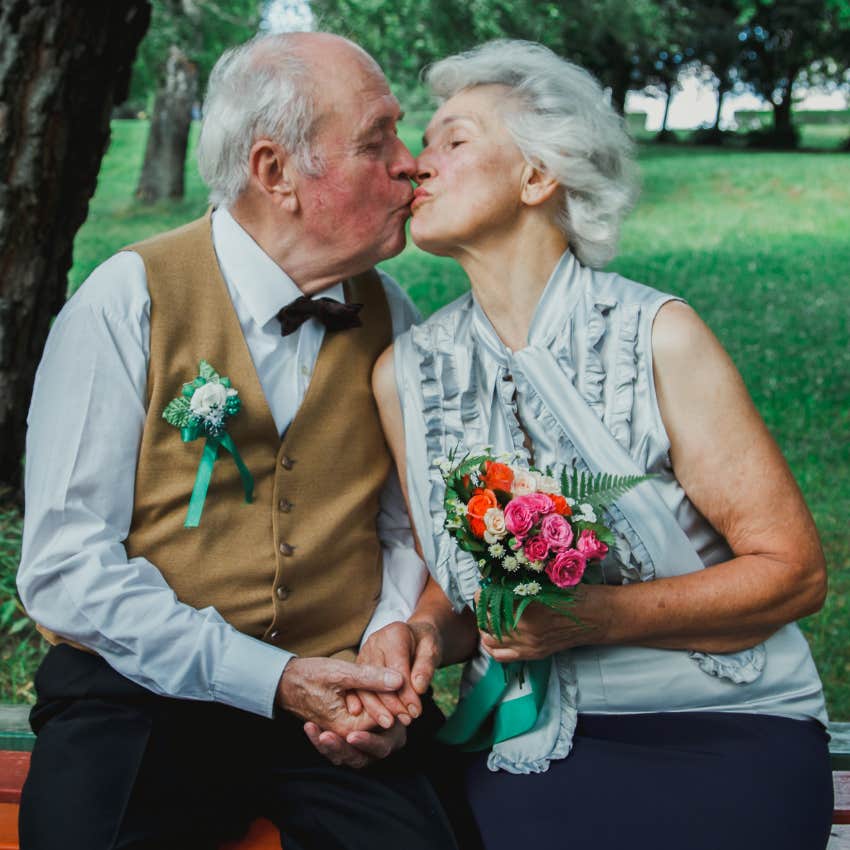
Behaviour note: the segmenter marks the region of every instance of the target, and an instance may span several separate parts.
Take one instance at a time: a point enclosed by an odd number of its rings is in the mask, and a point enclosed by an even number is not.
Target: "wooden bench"
[[[24,706],[0,706],[0,850],[19,850],[18,837],[18,810],[22,786],[27,774],[34,737],[29,730],[27,719],[28,709]],[[835,723],[830,725],[831,742],[830,747],[835,795],[832,835],[827,850],[850,850],[850,723]],[[252,824],[247,835],[239,841],[223,844],[220,850],[280,850],[279,835],[273,824],[266,819],[259,819]]]

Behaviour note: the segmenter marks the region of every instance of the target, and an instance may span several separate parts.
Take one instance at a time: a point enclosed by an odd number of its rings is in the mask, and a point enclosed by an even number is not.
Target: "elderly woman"
[[[412,209],[411,237],[426,251],[454,258],[468,275],[471,291],[401,338],[377,363],[374,381],[381,414],[433,580],[411,622],[415,629],[440,633],[444,664],[468,655],[478,574],[473,558],[457,549],[443,528],[443,482],[434,462],[460,444],[522,453],[537,468],[566,463],[586,471],[655,474],[606,514],[618,542],[604,564],[605,584],[584,586],[571,619],[533,603],[509,637],[480,634],[480,653],[467,665],[463,695],[495,661],[553,660],[544,702],[531,730],[467,757],[466,788],[486,850],[541,840],[558,847],[740,850],[823,848],[830,828],[831,794],[822,688],[806,643],[793,621],[820,608],[826,588],[824,560],[814,525],[791,473],[749,398],[739,374],[712,333],[682,300],[601,270],[615,253],[621,221],[634,201],[631,144],[599,85],[588,73],[535,44],[496,41],[432,66],[426,80],[442,104],[427,127]]]

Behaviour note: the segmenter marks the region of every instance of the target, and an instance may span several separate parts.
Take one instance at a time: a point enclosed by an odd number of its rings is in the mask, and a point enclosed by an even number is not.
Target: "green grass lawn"
[[[676,146],[642,147],[640,155],[644,186],[641,202],[626,226],[620,256],[611,266],[617,271],[655,287],[684,296],[702,315],[734,357],[759,408],[784,451],[814,513],[827,553],[832,582],[824,610],[803,622],[826,687],[831,716],[850,720],[850,641],[847,600],[850,589],[850,544],[845,530],[850,509],[850,195],[850,155],[829,153],[756,153]],[[186,200],[178,205],[139,207],[131,197],[141,164],[146,124],[117,121],[88,220],[77,237],[70,287],[73,291],[97,263],[121,246],[201,214],[206,206],[205,193],[194,168],[189,169]],[[453,263],[426,255],[411,246],[385,265],[427,314],[465,290],[464,275]],[[0,595],[0,652],[4,661],[0,675],[0,700],[30,699],[29,674],[39,651],[28,627],[8,635],[20,613]],[[13,512],[0,513],[0,594],[10,589],[9,575],[17,563],[18,520]],[[442,675],[440,696],[447,705],[457,670]],[[419,128],[405,128],[403,136],[417,150]]]

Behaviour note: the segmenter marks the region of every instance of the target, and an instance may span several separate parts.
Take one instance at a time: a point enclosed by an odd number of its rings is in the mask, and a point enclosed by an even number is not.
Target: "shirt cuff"
[[[212,683],[212,696],[215,701],[269,718],[273,716],[279,680],[287,664],[295,655],[237,631],[233,629]]]

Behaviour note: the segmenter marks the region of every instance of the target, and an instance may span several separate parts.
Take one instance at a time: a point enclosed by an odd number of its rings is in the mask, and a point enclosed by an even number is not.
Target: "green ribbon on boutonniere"
[[[241,408],[241,401],[237,390],[232,387],[229,378],[221,376],[206,360],[200,360],[199,375],[191,382],[184,384],[180,395],[167,405],[162,415],[165,420],[180,430],[182,440],[188,443],[205,436],[206,440],[199,465],[184,526],[188,528],[198,527],[218,452],[222,448],[231,454],[238,469],[245,494],[245,501],[249,503],[253,501],[254,480],[226,429],[228,419],[237,414]]]

